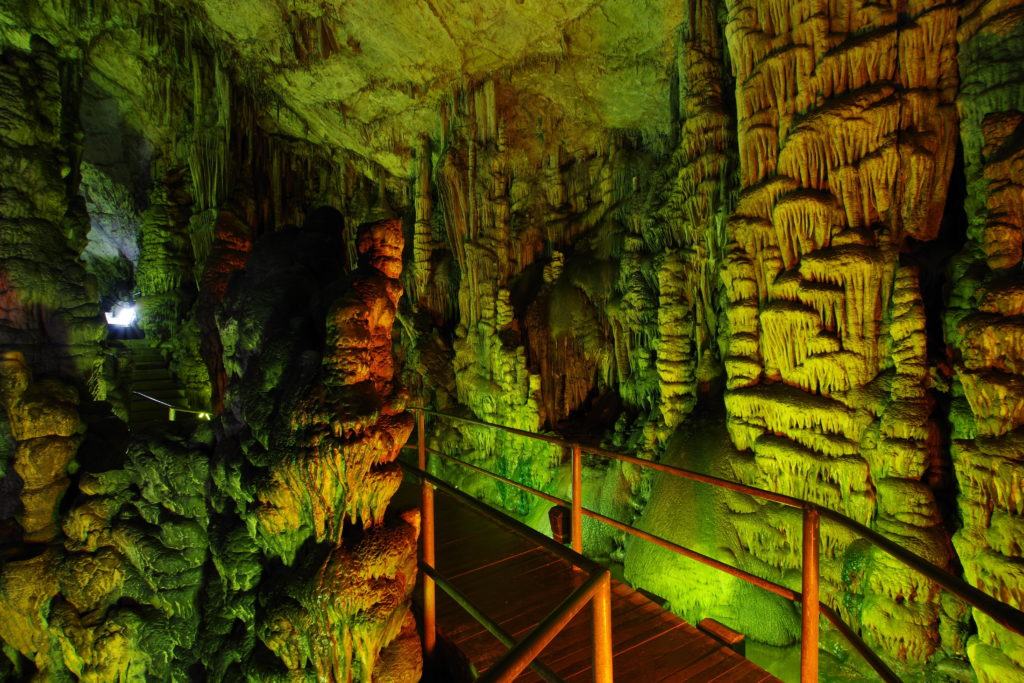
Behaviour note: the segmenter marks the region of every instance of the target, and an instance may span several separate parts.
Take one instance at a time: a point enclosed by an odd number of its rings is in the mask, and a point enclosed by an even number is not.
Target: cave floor
[[[436,494],[436,568],[481,611],[518,641],[522,639],[583,581],[567,562],[489,519],[439,490]],[[705,681],[750,683],[779,680],[734,651],[622,583],[613,580],[612,623],[615,681]],[[478,672],[484,672],[506,652],[506,648],[439,588],[437,592],[437,624],[440,638],[459,650]],[[592,681],[591,610],[586,607],[544,650],[539,659],[566,682]],[[406,482],[393,502],[408,505],[418,504],[418,486]],[[528,668],[517,681],[541,681],[538,675]]]

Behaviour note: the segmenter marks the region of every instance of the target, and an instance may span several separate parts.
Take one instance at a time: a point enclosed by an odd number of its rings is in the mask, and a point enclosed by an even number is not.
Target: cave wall
[[[41,368],[73,376],[83,388],[100,373],[99,340],[106,334],[99,313],[95,278],[87,274],[78,257],[85,247],[89,223],[82,198],[78,196],[80,148],[75,139],[80,133],[76,98],[67,96],[82,75],[76,65],[61,60],[51,45],[37,37],[25,52],[4,48],[2,67],[3,89],[0,140],[3,149],[0,185],[3,189],[0,248],[4,260],[0,272],[0,293],[3,313],[0,342],[6,348],[22,352]]]
[[[3,225],[0,242],[4,305],[0,319],[0,629],[0,680],[95,680],[204,678],[415,681],[421,673],[420,645],[410,607],[419,524],[417,510],[387,510],[401,475],[393,461],[412,428],[403,390],[395,380],[390,338],[401,288],[402,222],[384,220],[356,230],[377,202],[377,215],[388,215],[387,183],[374,182],[312,146],[271,136],[253,121],[252,94],[221,71],[204,37],[178,28],[165,42],[189,54],[192,80],[187,94],[167,86],[168,111],[153,106],[140,112],[110,75],[139,76],[144,83],[170,83],[167,63],[126,63],[127,53],[81,52],[76,46],[3,33]],[[150,428],[124,421],[131,353],[102,321],[101,308],[130,296],[138,303],[146,343],[162,351],[177,381],[189,389],[190,407],[222,414],[211,423],[188,418]],[[221,137],[171,116],[170,110],[197,111]],[[111,15],[102,13],[83,24],[108,37]],[[65,21],[82,20],[81,7],[54,7]],[[233,101],[234,120],[222,105],[232,88],[249,95]]]
[[[1014,5],[840,4],[688,3],[684,6],[662,87],[671,115],[660,136],[635,137],[611,130],[603,140],[575,136],[529,111],[526,78],[515,72],[486,79],[442,106],[442,133],[423,142],[411,164],[415,211],[411,290],[423,336],[413,342],[410,372],[436,406],[509,425],[603,438],[603,443],[816,502],[866,524],[943,567],[1015,605],[1016,516],[1013,436],[977,443],[979,419],[993,437],[1013,432],[1016,401],[1011,357],[1015,357],[1013,311],[1020,167],[1017,158],[1019,80],[1007,75],[1019,19]],[[988,623],[975,638],[968,609],[932,583],[841,529],[825,525],[822,571],[827,600],[873,647],[910,676],[977,676],[984,681],[1016,676],[1015,639]],[[788,586],[799,587],[799,516],[737,496],[702,496],[628,469],[589,463],[587,503]],[[712,615],[773,646],[797,642],[798,611],[690,565],[676,571],[667,557],[586,525],[587,552],[624,562],[625,577],[660,594],[689,619]],[[441,449],[562,496],[567,494],[564,456],[439,422]],[[441,462],[444,475],[535,523],[530,500]],[[714,454],[698,453],[684,441],[702,428],[685,423],[698,404],[710,409],[696,416],[727,430],[731,444],[700,435]],[[679,505],[691,497],[694,516],[714,516],[716,533],[678,521]],[[759,621],[706,597],[724,595],[772,615]],[[837,669],[862,667],[843,646],[825,636]],[[973,30],[1007,37],[972,49]],[[536,120],[543,133],[529,138],[516,132]],[[571,118],[571,105],[560,101],[549,106]],[[520,197],[521,182],[538,190]]]
[[[967,242],[952,264],[954,285],[944,317],[946,338],[955,352],[950,414],[952,444],[951,451],[959,486],[958,507],[963,523],[952,539],[968,582],[1019,608],[1023,603],[1020,571],[1022,492],[1020,427],[1024,418],[1021,413],[1019,331],[1021,279],[1021,229],[1024,225],[1022,182],[1024,173],[1024,115],[1019,64],[1024,51],[1020,7],[1010,3],[980,2],[965,4],[958,30],[960,88],[957,100],[967,185]],[[1013,680],[1024,665],[1022,642],[984,616],[974,613],[979,635],[968,644],[968,652],[981,680]]]

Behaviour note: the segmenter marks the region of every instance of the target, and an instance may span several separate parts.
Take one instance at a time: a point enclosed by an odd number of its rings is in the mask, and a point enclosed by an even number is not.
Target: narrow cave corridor
[[[711,680],[1024,682],[1024,1],[596,0],[408,0],[7,0],[0,16],[0,681],[240,680],[459,681],[492,668],[492,680]],[[544,550],[568,566],[536,570],[545,590],[560,576],[589,603],[530,667],[501,675],[503,651],[527,651],[540,621],[505,599]],[[445,562],[476,558],[455,575],[509,568],[475,599],[506,612],[457,628],[447,607]],[[711,656],[678,644],[627,663],[622,642],[653,641],[657,622],[711,644]],[[451,510],[455,500],[485,508],[532,541],[528,549]],[[475,660],[471,636],[504,629]]]

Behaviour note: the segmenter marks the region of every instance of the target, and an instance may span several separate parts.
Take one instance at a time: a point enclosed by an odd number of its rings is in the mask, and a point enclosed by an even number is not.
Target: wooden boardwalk
[[[436,525],[436,567],[441,574],[475,606],[519,641],[582,582],[581,574],[551,552],[533,544],[442,492],[435,492]],[[613,580],[612,623],[615,681],[653,683],[660,681],[729,682],[756,683],[778,680],[740,655],[623,584]],[[437,592],[437,622],[440,635],[459,649],[480,673],[486,670],[508,650],[439,588]],[[592,643],[591,610],[589,604],[544,650],[539,659],[567,683],[591,681]],[[406,482],[395,498],[395,504],[418,505],[418,485]],[[541,681],[539,676],[528,668],[517,681]]]

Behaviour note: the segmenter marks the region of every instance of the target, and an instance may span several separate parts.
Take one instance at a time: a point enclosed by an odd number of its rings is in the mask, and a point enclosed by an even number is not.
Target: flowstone
[[[950,562],[948,535],[930,489],[921,482],[937,450],[924,312],[917,272],[900,264],[899,252],[912,240],[932,240],[938,233],[955,146],[955,7],[912,2],[899,17],[894,10],[804,12],[802,8],[730,2],[726,39],[736,74],[741,193],[726,229],[729,241],[725,266],[726,316],[723,346],[729,387],[725,398],[730,436],[737,447],[753,451],[752,465],[735,470],[743,482],[808,499],[870,525],[942,567]],[[940,589],[884,556],[871,555],[863,582],[851,586],[842,576],[843,555],[852,539],[827,525],[823,528],[822,581],[824,598],[875,647],[906,670],[915,671],[934,658],[963,656],[956,642],[941,643]],[[776,539],[747,535],[742,553],[784,570],[799,566],[799,555],[781,540],[800,536],[798,520],[782,524]]]
[[[399,476],[392,460],[411,427],[396,372],[427,407],[659,459],[811,500],[854,518],[1009,604],[1021,605],[1024,374],[1022,13],[1020,0],[878,3],[865,0],[565,0],[390,3],[385,32],[374,0],[222,0],[6,2],[0,19],[0,355],[28,381],[0,411],[0,547],[6,627],[0,676],[183,678],[202,670],[212,680],[338,677],[411,680],[420,666],[407,604],[416,516],[385,509]],[[852,534],[823,525],[822,595],[868,643],[909,680],[1018,681],[1024,666],[1020,641]],[[800,515],[731,494],[717,498],[634,466],[584,459],[585,504],[798,589]],[[587,519],[583,545],[688,616],[717,615],[765,648],[795,640],[793,608],[700,569],[693,569]],[[193,402],[213,413],[212,430],[131,437],[95,398],[128,410],[127,354],[106,338],[98,301],[140,297],[143,328]],[[427,426],[438,449],[564,498],[570,492],[567,459],[559,448],[439,419]],[[437,474],[535,523],[548,505],[454,465],[436,463]],[[409,246],[399,299],[400,228],[392,222],[367,228],[359,266],[355,225],[382,216],[404,215]],[[825,630],[823,677],[865,675]],[[722,413],[731,446],[696,434]],[[35,411],[55,422],[27,436]],[[321,637],[326,629],[340,638],[337,659]],[[707,442],[713,456],[684,446],[688,437]]]
[[[33,367],[77,378],[83,389],[100,375],[99,342],[107,334],[99,313],[95,278],[86,272],[78,256],[85,250],[88,223],[78,191],[77,165],[70,149],[79,129],[72,95],[64,91],[67,83],[74,80],[79,65],[59,59],[54,47],[35,35],[24,52],[3,45],[0,60],[0,192],[3,198],[0,216],[0,346],[22,352]]]
[[[75,448],[55,461],[34,450],[33,471],[21,492],[24,513],[17,518],[22,532],[21,542],[0,569],[0,638],[50,680],[106,681],[140,677],[169,678],[197,662],[195,647],[199,623],[198,602],[208,553],[206,491],[208,479],[205,454],[212,436],[208,431],[190,437],[179,435],[136,439],[128,449],[121,468],[78,474],[71,499],[58,517],[55,507],[68,484]],[[27,437],[39,430],[79,433],[86,430],[70,390],[47,382],[28,386],[20,398],[5,401],[15,433]],[[29,377],[16,358],[4,360],[4,379]],[[30,409],[37,428],[17,417],[18,403]],[[45,470],[53,483],[41,489],[29,488]],[[56,437],[30,436],[30,443]]]

